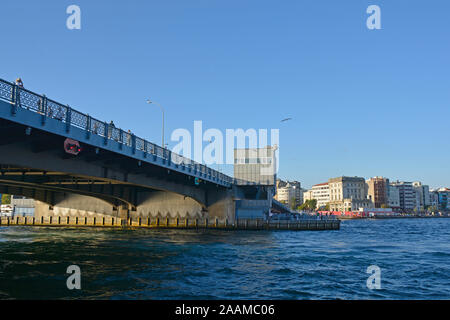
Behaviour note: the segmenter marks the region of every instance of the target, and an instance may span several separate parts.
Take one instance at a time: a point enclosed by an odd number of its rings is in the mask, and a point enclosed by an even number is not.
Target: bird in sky
[[[286,118],[282,120],[281,121],[281,122],[285,122],[293,119],[291,118]]]

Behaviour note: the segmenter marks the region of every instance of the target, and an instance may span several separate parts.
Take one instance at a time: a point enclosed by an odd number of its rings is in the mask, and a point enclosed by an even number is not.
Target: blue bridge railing
[[[46,117],[59,120],[66,124],[67,127],[72,126],[85,130],[90,133],[95,134],[109,140],[113,140],[120,143],[159,157],[163,159],[169,159],[176,164],[203,174],[220,181],[229,184],[233,184],[235,179],[197,162],[172,152],[168,149],[159,146],[135,135],[110,125],[106,122],[101,121],[79,111],[48,98],[44,95],[40,95],[10,82],[0,79],[0,99],[8,102],[12,104],[12,113],[18,107],[30,110]]]

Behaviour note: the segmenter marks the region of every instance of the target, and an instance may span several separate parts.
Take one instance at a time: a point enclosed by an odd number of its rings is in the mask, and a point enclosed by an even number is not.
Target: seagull
[[[286,118],[282,120],[281,121],[281,122],[285,122],[293,119],[291,118]]]

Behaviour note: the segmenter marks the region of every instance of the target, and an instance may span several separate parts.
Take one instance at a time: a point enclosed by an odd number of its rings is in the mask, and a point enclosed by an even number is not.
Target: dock
[[[340,221],[328,219],[321,220],[307,219],[292,221],[269,221],[253,219],[240,219],[230,223],[227,219],[214,218],[210,219],[206,218],[202,219],[174,218],[135,218],[123,219],[115,217],[105,217],[101,218],[91,217],[51,217],[33,217],[0,217],[0,227],[20,226],[41,227],[90,227],[123,228],[139,228],[162,229],[209,229],[232,230],[272,230],[311,231],[340,230]]]

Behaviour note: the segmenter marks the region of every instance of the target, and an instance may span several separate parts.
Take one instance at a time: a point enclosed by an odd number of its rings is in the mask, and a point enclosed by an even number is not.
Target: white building
[[[303,203],[304,203],[308,200],[313,200],[313,194],[312,190],[307,190],[303,192]]]
[[[373,202],[367,198],[367,191],[365,179],[360,177],[347,177],[343,176],[341,177],[329,179],[330,207],[330,211],[354,211],[362,209],[369,209],[374,207]]]
[[[391,183],[391,186],[395,186],[399,189],[400,199],[400,208],[405,211],[411,211],[415,209],[416,207],[416,201],[417,203],[415,191],[411,182],[397,181]]]
[[[301,183],[297,181],[284,181],[277,179],[277,187],[276,194],[274,198],[290,207],[294,206],[295,208],[303,203],[303,191],[301,187]]]
[[[327,183],[323,183],[315,185],[311,188],[312,193],[312,198],[317,200],[316,208],[318,209],[322,207],[325,207],[330,201],[330,193],[329,184]]]

